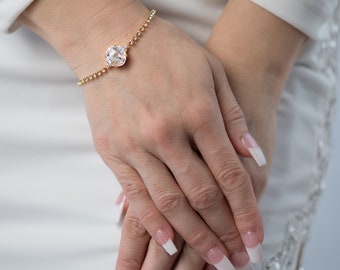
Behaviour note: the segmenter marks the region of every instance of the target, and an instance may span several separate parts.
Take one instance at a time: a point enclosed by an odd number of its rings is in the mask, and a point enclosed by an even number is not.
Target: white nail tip
[[[116,204],[114,209],[115,213],[115,223],[118,224],[121,222],[123,214],[124,206],[126,199],[125,197],[124,197],[121,203],[117,205]]]
[[[235,270],[234,266],[233,266],[228,258],[224,256],[222,260],[219,263],[215,264],[214,265],[217,270]]]
[[[242,267],[236,268],[236,270],[254,270],[254,268],[251,263],[250,261],[248,264]]]
[[[263,261],[263,255],[262,246],[263,245],[259,244],[253,248],[246,248],[247,252],[252,263],[258,263]]]
[[[175,245],[171,239],[169,239],[166,243],[162,245],[162,246],[170,256],[174,255],[178,251]]]
[[[258,165],[260,167],[261,167],[267,164],[267,162],[263,152],[260,147],[251,147],[253,148],[248,148],[248,150]]]

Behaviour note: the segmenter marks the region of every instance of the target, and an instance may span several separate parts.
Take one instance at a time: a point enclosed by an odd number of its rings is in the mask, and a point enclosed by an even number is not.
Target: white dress
[[[11,35],[0,33],[0,270],[37,270],[112,269],[115,263],[119,242],[120,230],[114,223],[113,209],[115,200],[120,190],[118,182],[94,150],[82,100],[82,94],[76,85],[76,78],[58,55],[45,42],[23,27]],[[303,250],[309,225],[321,190],[323,176],[327,166],[329,130],[335,94],[335,57],[338,26],[334,13],[338,0],[321,1],[317,0],[253,0],[258,4],[295,26],[311,38],[291,72],[279,109],[276,153],[267,191],[261,202],[261,206],[265,227],[264,251],[267,258],[262,269],[281,270],[298,270],[300,254]],[[226,1],[222,0],[157,0],[144,0],[145,5],[159,10],[159,16],[171,20],[201,43],[206,40]],[[33,1],[25,0],[0,0],[0,28],[4,31],[17,29],[15,18]]]

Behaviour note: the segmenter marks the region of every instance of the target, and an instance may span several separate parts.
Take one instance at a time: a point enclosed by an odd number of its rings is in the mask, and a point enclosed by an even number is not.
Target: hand
[[[249,176],[243,167],[237,155],[250,156],[249,149],[255,150],[256,155],[262,152],[251,142],[243,114],[234,98],[224,74],[223,68],[214,57],[171,24],[155,17],[141,40],[129,53],[129,63],[122,68],[110,71],[107,75],[86,85],[84,94],[87,111],[96,147],[105,162],[117,176],[134,211],[154,240],[165,247],[170,253],[177,252],[173,244],[175,230],[206,262],[213,264],[223,263],[230,265],[227,257],[230,251],[244,248],[241,237],[247,240],[249,233],[259,246],[263,238],[263,229],[257,204]],[[138,1],[103,1],[93,6],[85,1],[37,1],[24,13],[23,21],[53,45],[61,54],[79,77],[92,71],[94,65],[100,67],[103,62],[98,51],[111,44],[113,39],[119,44],[127,44],[127,29],[138,29],[147,11]],[[118,22],[124,22],[125,27],[118,28]],[[264,162],[264,157],[257,155],[258,160]],[[76,9],[78,17],[73,14]],[[110,34],[114,29],[115,35]]]
[[[119,180],[132,208],[155,241],[167,248],[170,240],[174,240],[173,227],[180,236],[195,249],[204,260],[212,264],[217,264],[228,255],[228,250],[243,249],[241,234],[251,232],[259,244],[263,239],[263,230],[257,204],[249,178],[242,165],[226,132],[218,100],[223,101],[223,114],[231,131],[229,135],[241,152],[249,155],[238,139],[248,133],[243,116],[228,86],[223,69],[209,54],[171,25],[157,18],[138,45],[138,56],[131,48],[130,59],[132,64],[126,68],[113,71],[101,79],[87,85],[84,94],[88,115],[97,149],[106,163],[116,175]],[[176,250],[171,246],[168,250],[170,254]],[[166,53],[158,50],[167,46]],[[235,240],[232,247],[230,239]]]
[[[250,129],[263,147],[270,165],[274,150],[276,122],[276,111],[284,84],[293,63],[305,40],[304,35],[286,23],[271,14],[248,1],[235,1],[231,0],[226,8],[224,13],[215,28],[207,45],[211,52],[222,61],[234,93],[244,112]],[[185,244],[179,259],[173,265],[173,258],[164,259],[164,255],[148,256],[158,250],[154,244],[150,244],[145,260],[138,260],[144,269],[153,269],[152,266],[157,265],[161,269],[203,269],[205,262],[201,260],[195,252]],[[259,200],[264,191],[268,177],[270,167],[258,168],[251,159],[242,159],[251,177],[256,196]],[[130,235],[123,233],[122,244],[126,247],[135,247],[135,240],[131,231]],[[131,249],[121,249],[118,264],[129,261]],[[244,261],[231,258],[232,262],[237,266],[244,266]],[[141,257],[145,256],[144,252]]]

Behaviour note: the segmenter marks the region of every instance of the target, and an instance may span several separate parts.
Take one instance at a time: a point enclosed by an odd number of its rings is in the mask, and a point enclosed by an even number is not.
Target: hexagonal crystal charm
[[[107,66],[112,67],[119,67],[124,65],[126,61],[127,57],[127,47],[119,46],[112,46],[108,48],[106,52],[106,60]]]

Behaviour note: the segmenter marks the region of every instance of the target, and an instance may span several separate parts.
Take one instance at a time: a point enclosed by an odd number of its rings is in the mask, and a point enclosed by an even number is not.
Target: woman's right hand
[[[170,23],[156,17],[136,44],[129,51],[128,64],[122,68],[111,70],[104,76],[85,85],[84,96],[95,145],[102,158],[118,178],[131,207],[154,240],[171,254],[177,251],[172,244],[174,230],[208,263],[233,269],[227,257],[234,250],[243,250],[249,237],[259,245],[263,239],[263,229],[260,215],[250,179],[237,154],[250,157],[249,147],[261,154],[261,150],[251,139],[242,112],[231,91],[222,66],[213,56]],[[102,1],[93,6],[85,1],[74,1],[58,0],[57,13],[52,9],[56,4],[51,1],[37,0],[25,13],[27,24],[44,37],[61,53],[77,75],[81,77],[100,68],[104,61],[100,56],[104,49],[113,43],[125,45],[140,27],[148,11],[137,1]],[[117,27],[117,17],[125,27]],[[72,33],[72,39],[64,38],[64,34]],[[265,160],[258,155],[263,166]],[[119,7],[123,12],[116,12]],[[76,9],[78,17],[73,14]]]

